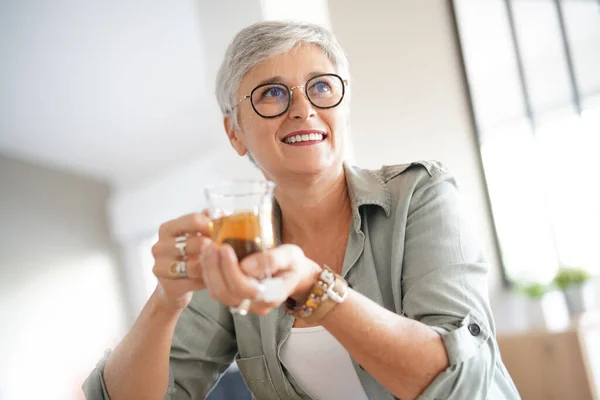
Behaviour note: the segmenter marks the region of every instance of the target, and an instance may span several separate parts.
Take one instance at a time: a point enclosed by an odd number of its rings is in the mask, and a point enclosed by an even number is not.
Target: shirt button
[[[477,336],[480,334],[481,330],[478,324],[473,323],[468,325],[468,329],[472,336]]]

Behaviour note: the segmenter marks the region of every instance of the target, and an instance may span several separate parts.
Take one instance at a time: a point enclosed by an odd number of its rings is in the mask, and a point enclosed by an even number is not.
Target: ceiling
[[[149,179],[168,167],[200,157],[223,140],[221,117],[213,96],[214,75],[227,43],[240,28],[261,18],[259,1],[238,1],[144,0],[83,2],[78,0],[51,2],[40,0],[0,1],[0,152],[46,165],[69,170],[103,180],[119,187]],[[232,13],[232,4],[238,12]]]

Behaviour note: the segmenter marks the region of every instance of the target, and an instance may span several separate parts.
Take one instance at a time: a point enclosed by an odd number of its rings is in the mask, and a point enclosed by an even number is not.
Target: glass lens
[[[258,114],[267,117],[279,115],[285,111],[289,104],[289,92],[286,86],[279,84],[268,84],[266,85],[262,85],[254,89],[251,96],[252,105]]]
[[[336,75],[322,75],[311,78],[306,84],[306,92],[309,99],[315,106],[324,108],[335,107],[341,100],[344,93],[344,85],[342,79]]]

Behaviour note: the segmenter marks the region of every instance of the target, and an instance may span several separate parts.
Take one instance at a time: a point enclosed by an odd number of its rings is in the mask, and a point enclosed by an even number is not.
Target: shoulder
[[[410,188],[414,191],[424,186],[433,185],[442,181],[451,180],[454,184],[454,176],[450,171],[442,162],[435,160],[419,160],[410,163],[393,165],[384,165],[378,170],[374,171],[388,187],[390,189],[397,187],[402,187],[406,189]]]
[[[393,207],[411,203],[415,194],[428,192],[428,188],[436,186],[445,181],[455,186],[453,177],[445,166],[438,161],[417,161],[405,164],[384,166],[377,170],[362,169],[345,164],[348,188],[354,205],[358,207],[368,204],[381,206],[389,217]]]
[[[407,164],[384,166],[379,170],[380,177],[384,181],[391,198],[392,208],[396,207],[408,213],[430,202],[434,201],[446,207],[450,207],[450,203],[458,196],[459,190],[455,177],[443,163],[433,160],[419,160]]]
[[[418,160],[410,163],[393,165],[384,165],[379,170],[375,171],[382,179],[386,183],[403,174],[406,175],[413,175],[426,177],[432,177],[439,174],[449,173],[447,167],[439,161],[433,160]]]

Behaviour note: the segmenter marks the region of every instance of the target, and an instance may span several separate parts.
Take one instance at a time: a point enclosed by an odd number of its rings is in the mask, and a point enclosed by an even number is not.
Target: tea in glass
[[[272,208],[274,183],[266,181],[233,181],[219,184],[207,188],[206,192],[209,208],[209,216],[213,222],[212,231],[212,239],[216,242],[222,244],[229,244],[234,249],[239,260],[253,253],[274,247],[274,239],[272,219]]]

